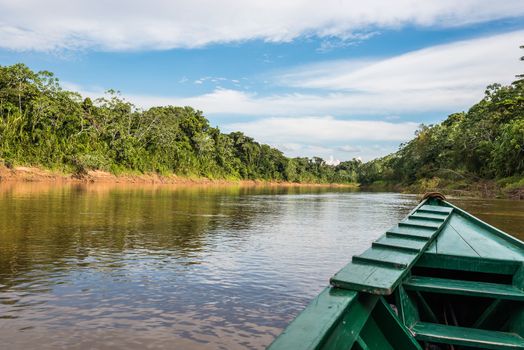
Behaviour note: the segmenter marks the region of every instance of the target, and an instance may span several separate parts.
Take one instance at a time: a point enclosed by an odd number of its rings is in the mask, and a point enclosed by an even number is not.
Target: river
[[[362,193],[347,189],[290,187],[180,187],[136,185],[65,185],[34,183],[0,183],[0,337],[3,349],[263,349],[328,282],[328,278],[402,217],[418,203],[417,196],[393,193]],[[520,238],[524,239],[524,201],[449,199],[454,203],[486,221]]]

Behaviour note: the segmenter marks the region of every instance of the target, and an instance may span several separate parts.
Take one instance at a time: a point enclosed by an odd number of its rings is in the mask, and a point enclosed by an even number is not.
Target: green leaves
[[[404,145],[393,155],[360,166],[359,181],[363,183],[378,181],[400,182],[409,185],[439,176],[455,183],[457,178],[482,179],[492,179],[496,177],[524,176],[524,81],[520,80],[508,86],[493,84],[487,87],[484,98],[466,113],[454,113],[440,124],[432,126],[422,126],[417,132],[414,139]]]
[[[189,107],[155,107],[142,111],[123,99],[118,92],[110,89],[105,97],[93,101],[89,98],[82,99],[79,94],[62,90],[56,78],[49,72],[34,72],[22,64],[0,67],[0,158],[10,163],[29,164],[60,168],[82,174],[90,170],[157,172],[214,178],[241,179],[261,179],[273,181],[340,183],[360,182],[364,184],[387,182],[410,184],[438,176],[454,181],[458,179],[486,179],[524,175],[524,79],[507,86],[493,84],[487,87],[485,97],[466,112],[452,114],[439,125],[421,125],[413,140],[402,145],[396,153],[365,163],[354,159],[335,166],[327,165],[322,158],[289,158],[277,149],[261,144],[240,132],[224,134],[217,128],[212,128],[202,112]]]
[[[201,112],[189,107],[155,107],[142,111],[123,99],[117,91],[109,90],[105,97],[93,101],[89,98],[82,99],[79,94],[62,90],[56,78],[49,72],[33,72],[22,64],[0,68],[0,158],[17,163],[63,168],[81,176],[91,170],[156,172],[215,178],[240,179],[262,179],[274,181],[321,182],[356,182],[356,166],[351,162],[336,168],[328,165],[320,158],[310,159],[305,158],[289,159],[276,149],[259,143],[241,133],[222,134],[218,128],[212,128]]]

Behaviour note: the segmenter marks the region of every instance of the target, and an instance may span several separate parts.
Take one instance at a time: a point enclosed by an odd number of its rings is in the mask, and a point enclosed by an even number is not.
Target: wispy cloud
[[[301,88],[301,92],[265,95],[232,89],[218,89],[205,94],[184,98],[172,97],[128,96],[142,106],[173,104],[194,106],[210,114],[268,116],[339,115],[379,115],[384,117],[406,113],[417,113],[441,111],[448,112],[464,109],[481,98],[485,87],[492,82],[509,83],[521,69],[519,45],[524,37],[524,30],[504,34],[441,45],[381,60],[333,61],[297,68],[274,77],[278,84],[294,88]],[[308,93],[307,88],[313,89]]]
[[[371,59],[355,61],[330,61],[310,66],[302,66],[274,76],[274,83],[299,92],[262,95],[258,93],[231,89],[217,88],[207,93],[190,97],[170,96],[124,95],[129,101],[143,108],[160,105],[173,105],[192,106],[212,116],[219,116],[222,121],[221,125],[226,131],[241,130],[263,142],[282,147],[290,154],[311,154],[315,151],[325,155],[356,155],[366,159],[394,150],[392,142],[396,145],[411,138],[418,123],[402,123],[399,117],[408,113],[442,112],[442,118],[449,112],[464,110],[481,98],[486,85],[495,82],[508,83],[522,70],[519,47],[524,37],[524,30],[437,46],[383,59]],[[389,148],[362,147],[359,152],[343,145],[354,144],[353,141],[390,143]],[[80,93],[96,97],[101,94],[101,89],[85,89],[74,87]],[[227,121],[229,116],[246,118],[246,122],[232,123]],[[355,116],[372,120],[356,120]]]
[[[428,26],[456,26],[524,15],[524,3],[520,0],[493,1],[489,0],[463,0],[459,2],[451,0],[401,0],[397,1],[379,0],[362,1],[316,0],[307,1],[293,0],[286,1],[274,0],[255,1],[219,0],[179,0],[175,2],[166,0],[153,0],[146,2],[135,0],[115,0],[110,2],[99,0],[49,0],[44,2],[36,0],[0,0],[0,47],[15,50],[39,50],[43,51],[92,48],[111,51],[118,50],[164,49],[200,47],[212,43],[236,42],[257,39],[273,42],[287,42],[301,36],[335,37],[343,39],[369,28],[397,28],[405,25]]]
[[[331,116],[317,117],[309,117],[287,118],[283,117],[279,118],[266,118],[253,121],[225,124],[223,128],[229,131],[240,130],[265,142],[276,143],[285,143],[289,142],[302,143],[305,139],[312,143],[316,143],[355,140],[378,141],[397,141],[402,142],[411,138],[419,124],[410,122],[394,123],[375,120],[350,120],[338,119]]]
[[[344,145],[336,148],[339,151],[349,153],[359,153],[363,150],[362,149],[361,147],[357,147],[350,145]]]
[[[343,38],[338,37],[332,38],[325,38],[317,49],[316,51],[322,53],[326,53],[336,49],[343,48],[350,46],[355,46],[375,36],[381,34],[377,31],[371,31],[369,32],[355,33]]]
[[[349,60],[345,61],[324,62],[310,66],[300,67],[289,73],[282,75],[279,80],[282,84],[294,87],[322,89],[359,92],[388,93],[399,91],[407,92],[424,90],[431,91],[453,90],[470,91],[474,89],[482,89],[487,82],[512,79],[522,66],[518,59],[520,51],[519,47],[524,39],[524,31],[517,31],[488,37],[456,42],[432,47],[381,60],[371,60],[367,62]]]

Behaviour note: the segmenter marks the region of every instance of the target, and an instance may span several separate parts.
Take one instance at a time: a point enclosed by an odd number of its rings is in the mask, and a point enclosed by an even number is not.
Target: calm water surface
[[[329,277],[348,262],[352,256],[367,248],[371,241],[400,219],[418,202],[415,196],[390,193],[364,193],[345,190],[292,188],[223,188],[197,187],[183,188],[140,186],[9,184],[0,184],[0,337],[3,349],[261,349],[271,342],[281,330],[328,282]],[[522,239],[524,235],[524,202],[493,200],[451,200],[456,204]]]

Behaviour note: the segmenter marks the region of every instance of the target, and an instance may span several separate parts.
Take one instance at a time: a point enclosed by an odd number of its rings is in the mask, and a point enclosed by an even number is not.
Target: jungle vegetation
[[[336,166],[329,165],[321,158],[289,158],[277,149],[257,142],[252,138],[240,132],[226,134],[211,125],[201,112],[189,107],[155,107],[143,111],[121,98],[117,92],[109,90],[105,97],[93,100],[63,89],[52,73],[46,71],[34,72],[21,63],[10,66],[0,66],[0,159],[6,166],[31,165],[74,172],[79,175],[98,169],[118,174],[128,172],[170,174],[218,179],[242,179],[318,183],[360,183],[364,185],[383,183],[409,185],[437,179],[458,185],[484,180],[507,181],[524,185],[524,79],[520,79],[507,86],[494,84],[487,87],[484,98],[467,111],[452,114],[440,124],[421,126],[412,140],[400,146],[398,151],[385,157],[364,163],[356,159],[343,162]]]
[[[278,181],[322,183],[349,183],[357,181],[357,169],[361,162],[355,160],[341,163],[337,167],[328,165],[322,158],[288,158],[279,150],[258,142],[240,132],[225,134],[211,125],[201,112],[189,107],[155,107],[145,110],[138,109],[120,97],[116,91],[109,91],[105,97],[93,101],[89,98],[83,99],[79,94],[62,89],[57,78],[51,73],[46,71],[34,72],[21,63],[10,66],[0,66],[0,159],[6,166],[23,165],[32,165],[73,172],[78,175],[86,174],[90,170],[105,170],[113,173],[136,172],[145,173],[174,174],[191,177],[205,177],[217,179],[255,179]]]
[[[433,185],[428,187],[441,187],[443,183],[448,187],[462,187],[466,184],[486,180],[497,180],[503,187],[509,184],[524,188],[524,79],[520,79],[507,86],[493,84],[487,87],[484,98],[473,106],[466,112],[454,113],[441,123],[433,125],[421,125],[414,138],[410,141],[401,145],[398,151],[385,157],[362,164],[359,168],[359,181],[364,184],[380,183],[421,184],[433,180]]]

